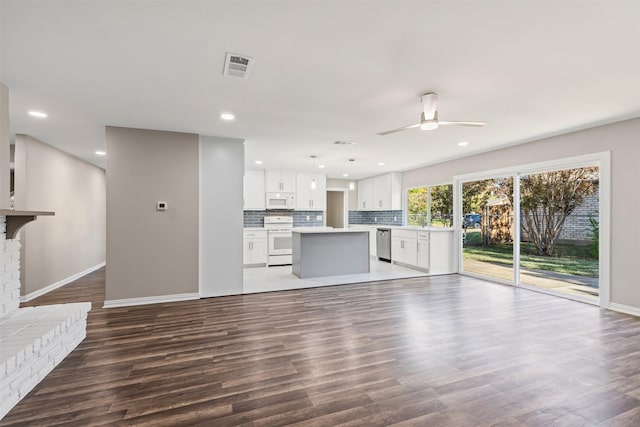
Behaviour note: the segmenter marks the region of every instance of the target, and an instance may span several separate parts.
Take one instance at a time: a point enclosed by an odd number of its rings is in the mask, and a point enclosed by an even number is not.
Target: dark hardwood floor
[[[580,303],[455,275],[217,298],[125,308],[102,309],[104,298],[104,270],[100,270],[30,303],[34,305],[91,300],[87,338],[1,421],[0,425],[85,426],[111,425],[298,426],[519,426],[640,426],[640,319]]]

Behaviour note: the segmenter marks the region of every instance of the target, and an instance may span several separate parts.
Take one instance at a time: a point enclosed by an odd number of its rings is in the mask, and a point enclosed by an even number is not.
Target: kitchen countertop
[[[317,234],[324,233],[322,234],[341,233],[352,233],[363,232],[367,230],[362,230],[338,228],[316,227],[304,227],[306,228],[295,229],[294,227],[293,231],[294,233],[307,234]]]
[[[350,224],[349,227],[352,228],[360,227],[375,228],[383,228],[403,230],[418,231],[441,232],[451,232],[455,229],[451,227],[430,227],[408,226],[400,226],[377,224]]]

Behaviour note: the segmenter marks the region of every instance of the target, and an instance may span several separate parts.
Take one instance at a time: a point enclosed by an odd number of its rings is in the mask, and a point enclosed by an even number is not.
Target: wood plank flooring
[[[640,318],[546,295],[456,275],[287,291],[124,308],[101,309],[104,299],[104,270],[100,270],[30,303],[34,305],[78,301],[92,301],[86,340],[0,422],[1,426],[119,426],[129,425],[278,426],[508,426],[640,426]]]

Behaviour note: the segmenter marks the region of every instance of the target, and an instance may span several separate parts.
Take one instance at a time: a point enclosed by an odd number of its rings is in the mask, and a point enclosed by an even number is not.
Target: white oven
[[[290,216],[268,216],[264,218],[264,226],[268,231],[268,266],[279,265],[288,265],[292,263],[292,238],[293,218]]]

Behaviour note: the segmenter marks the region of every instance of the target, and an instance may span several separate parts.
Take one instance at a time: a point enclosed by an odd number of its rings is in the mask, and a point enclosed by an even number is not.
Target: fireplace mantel
[[[38,216],[51,216],[55,215],[55,212],[43,211],[25,211],[4,209],[0,209],[0,216],[6,216],[6,239],[14,239],[21,228],[26,224],[37,219]]]

